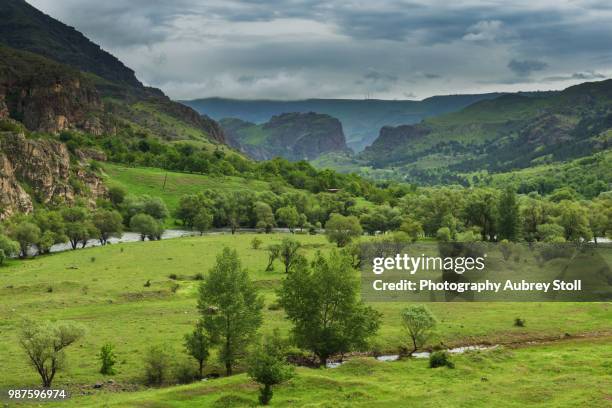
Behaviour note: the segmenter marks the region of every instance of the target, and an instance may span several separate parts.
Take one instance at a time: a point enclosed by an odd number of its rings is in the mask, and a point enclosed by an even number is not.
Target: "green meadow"
[[[257,388],[244,374],[191,385],[146,391],[141,384],[143,354],[148,345],[161,344],[174,351],[178,360],[185,358],[181,340],[198,318],[196,307],[197,273],[206,274],[224,246],[235,249],[265,299],[265,320],[261,332],[268,332],[277,327],[286,334],[290,326],[276,306],[275,291],[284,275],[278,260],[274,272],[265,272],[267,260],[266,246],[283,238],[285,234],[218,234],[150,242],[127,243],[67,252],[25,260],[13,260],[0,269],[0,332],[2,337],[0,387],[38,385],[38,378],[18,344],[18,326],[25,316],[42,320],[68,320],[82,324],[88,330],[82,339],[67,349],[68,365],[57,376],[53,386],[69,388],[75,392],[73,400],[60,406],[136,406],[141,407],[242,406],[256,403]],[[437,332],[430,345],[503,344],[499,349],[456,356],[457,369],[428,369],[426,360],[379,362],[370,357],[358,359],[336,369],[298,369],[298,376],[289,383],[278,387],[272,404],[280,406],[389,406],[409,401],[425,406],[490,406],[491,396],[498,395],[501,406],[517,406],[531,403],[540,406],[603,406],[609,400],[612,348],[612,309],[610,303],[431,303],[430,308],[439,320]],[[393,354],[403,340],[399,313],[406,303],[372,303],[383,315],[382,325],[371,348]],[[113,342],[118,357],[117,374],[111,377],[100,376],[97,355],[101,345]],[[329,252],[332,248],[323,235],[295,235],[310,259],[316,251]],[[93,384],[111,379],[116,382],[111,391],[92,389]],[[205,372],[224,372],[213,355]],[[252,249],[250,243],[255,235],[264,242],[260,249]],[[514,327],[513,322],[518,316],[527,322],[526,327]],[[528,341],[559,340],[545,345],[528,345]],[[117,392],[123,389],[137,392]]]

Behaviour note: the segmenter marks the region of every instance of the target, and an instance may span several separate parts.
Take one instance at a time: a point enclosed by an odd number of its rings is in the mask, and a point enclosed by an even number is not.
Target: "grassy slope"
[[[612,382],[610,374],[612,353],[609,345],[601,343],[570,342],[515,350],[504,349],[492,351],[470,353],[454,358],[458,368],[451,370],[445,368],[429,369],[425,360],[393,362],[378,362],[370,358],[355,359],[334,370],[298,369],[296,378],[274,390],[273,406],[330,407],[393,407],[403,406],[422,407],[522,407],[527,406],[550,407],[609,407]],[[257,386],[242,375],[198,384],[130,394],[97,393],[90,401],[90,406],[103,407],[232,407],[257,406]],[[82,406],[83,399],[76,399],[56,406]]]
[[[126,188],[132,194],[147,194],[161,197],[172,212],[177,206],[181,195],[201,192],[206,189],[212,189],[223,192],[234,191],[244,191],[261,192],[269,189],[269,183],[257,180],[250,180],[240,177],[220,176],[216,177],[205,175],[172,172],[155,168],[127,167],[120,165],[104,163],[104,170],[110,185],[117,184]],[[164,179],[166,181],[164,189]]]
[[[124,244],[82,250],[22,261],[11,261],[8,266],[0,269],[0,327],[4,347],[0,349],[0,360],[4,369],[0,373],[0,387],[10,385],[37,385],[36,375],[28,366],[17,342],[18,325],[22,318],[73,320],[81,323],[89,329],[86,337],[69,350],[69,366],[57,377],[57,385],[90,384],[104,379],[97,373],[98,365],[96,354],[103,343],[110,342],[115,344],[119,362],[117,375],[112,378],[123,384],[136,382],[140,374],[143,351],[151,344],[164,344],[180,353],[182,337],[197,319],[196,302],[197,282],[191,277],[197,273],[206,273],[213,264],[216,254],[225,246],[235,247],[264,296],[266,303],[264,333],[278,327],[285,331],[289,328],[282,311],[272,311],[267,308],[276,301],[274,291],[283,275],[278,264],[276,272],[264,272],[267,256],[265,249],[254,250],[249,247],[253,234],[239,235],[217,235],[152,242]],[[435,303],[430,306],[440,320],[438,337],[434,340],[448,345],[487,342],[492,343],[563,336],[567,332],[573,334],[608,331],[612,315],[610,304],[584,303],[454,303]],[[398,302],[373,304],[384,314],[383,324],[375,342],[381,350],[394,351],[399,343],[401,334],[399,311],[406,305]],[[332,248],[322,236],[299,235],[310,258],[316,250]],[[259,235],[265,245],[281,239],[283,235]],[[513,319],[519,316],[527,320],[527,328],[512,327]],[[173,294],[170,288],[175,282],[168,277],[173,273],[179,275],[179,290]],[[213,358],[211,370],[221,370]],[[148,289],[143,286],[149,278],[152,284]],[[358,380],[365,383],[370,381],[365,377]],[[223,381],[242,381],[237,378]],[[569,353],[571,359],[580,358]]]

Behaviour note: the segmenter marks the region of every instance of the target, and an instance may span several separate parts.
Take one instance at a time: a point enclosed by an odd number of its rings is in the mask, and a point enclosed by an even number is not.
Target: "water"
[[[492,346],[482,345],[476,345],[472,346],[466,346],[449,349],[445,350],[447,352],[453,354],[460,354],[464,353],[468,351],[479,350],[486,350],[493,349],[499,346],[496,345]],[[379,361],[395,361],[399,359],[399,355],[382,355],[375,358]],[[412,354],[412,358],[429,358],[432,352],[423,351],[425,352],[416,352]]]

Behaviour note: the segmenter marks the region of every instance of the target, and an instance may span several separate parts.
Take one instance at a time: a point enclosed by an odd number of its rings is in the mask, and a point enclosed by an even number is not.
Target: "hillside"
[[[418,101],[397,101],[369,99],[365,100],[331,99],[313,99],[289,101],[261,100],[239,100],[219,98],[210,98],[182,101],[187,105],[218,120],[225,118],[237,118],[245,121],[261,124],[282,113],[300,112],[302,113],[313,112],[330,115],[340,120],[346,136],[348,146],[355,151],[361,151],[374,140],[380,128],[388,125],[415,124],[425,118],[440,114],[459,110],[477,101],[496,98],[501,93],[491,93],[478,95],[459,95],[437,96]]]
[[[392,168],[406,180],[417,182],[436,183],[461,180],[456,174],[477,171],[506,172],[544,164],[560,162],[593,154],[610,148],[612,121],[612,80],[576,85],[558,93],[537,95],[514,94],[502,96],[496,99],[478,102],[460,111],[427,119],[413,126],[386,127],[381,129],[378,139],[358,156],[359,164],[383,169]]]
[[[80,130],[96,134],[106,133],[121,134],[145,133],[166,140],[186,139],[219,143],[224,143],[223,134],[216,122],[179,103],[172,101],[160,90],[143,86],[136,78],[133,71],[116,58],[88,39],[76,30],[44,14],[22,0],[4,0],[0,5],[0,108],[0,117],[10,117],[24,122],[29,130],[55,132],[66,130]]]
[[[328,115],[311,113],[290,113],[274,116],[268,122],[259,125],[237,119],[224,119],[219,122],[228,138],[230,144],[256,160],[267,160],[278,156],[293,160],[312,160],[326,153],[348,151],[342,126],[339,120]]]
[[[142,85],[135,76],[134,71],[127,67],[115,57],[102,49],[73,28],[62,23],[43,13],[30,5],[24,0],[3,0],[0,4],[0,14],[3,18],[0,22],[0,43],[16,49],[29,51],[44,56],[86,72],[91,72],[105,79],[134,87],[141,87]]]

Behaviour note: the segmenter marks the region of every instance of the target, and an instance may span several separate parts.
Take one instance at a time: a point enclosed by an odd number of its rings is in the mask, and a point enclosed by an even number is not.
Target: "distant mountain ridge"
[[[493,173],[511,171],[544,164],[562,162],[604,151],[612,147],[612,80],[579,84],[555,93],[527,94],[507,94],[492,100],[482,100],[459,111],[427,119],[416,125],[382,128],[377,139],[354,159],[357,166],[370,166],[375,169],[391,169],[405,180],[415,182],[436,183],[462,180],[457,174],[481,171]]]
[[[308,113],[287,113],[274,116],[267,122],[263,124],[257,124],[237,119],[224,119],[219,122],[222,127],[230,145],[235,147],[256,160],[267,160],[278,156],[293,160],[314,160],[322,154],[333,152],[345,152],[349,151],[340,121],[328,115],[310,112]]]
[[[388,100],[312,99],[288,101],[270,100],[241,100],[218,98],[206,98],[181,102],[200,112],[205,113],[214,119],[219,120],[226,118],[236,118],[257,124],[265,123],[273,116],[285,113],[305,113],[312,112],[330,115],[340,120],[346,137],[348,146],[356,151],[361,151],[375,140],[381,127],[386,126],[393,126],[417,123],[426,118],[441,114],[459,110],[478,101],[497,98],[504,93],[489,93],[485,94],[436,96],[420,101],[402,100],[396,101]]]

